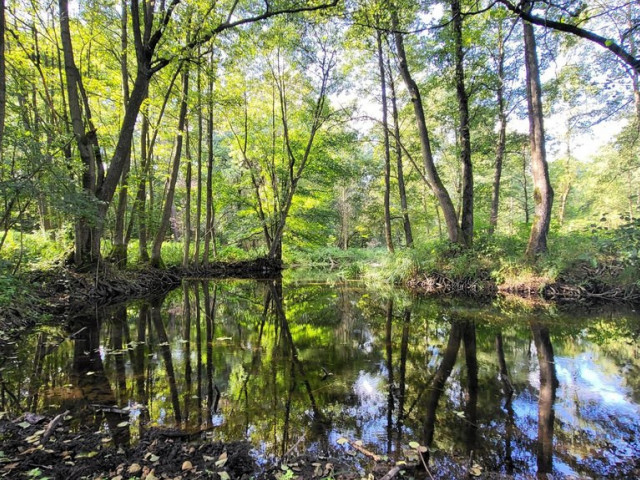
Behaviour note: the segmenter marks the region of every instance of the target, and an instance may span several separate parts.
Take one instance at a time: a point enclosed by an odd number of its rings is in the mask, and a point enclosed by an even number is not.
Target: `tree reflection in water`
[[[638,389],[634,378],[624,373],[638,368],[637,346],[628,344],[637,327],[633,316],[594,321],[571,319],[549,323],[541,312],[503,312],[496,308],[455,300],[414,299],[398,291],[375,292],[350,283],[317,284],[269,282],[200,280],[188,282],[165,298],[148,299],[79,316],[64,335],[40,330],[16,348],[18,360],[1,364],[1,409],[16,412],[28,409],[57,413],[69,408],[77,424],[109,431],[125,445],[150,426],[177,427],[227,440],[249,439],[265,455],[283,456],[288,453],[342,454],[345,448],[335,442],[341,436],[363,441],[368,450],[401,460],[409,442],[418,441],[434,448],[429,462],[446,472],[448,454],[459,460],[463,472],[471,458],[486,471],[517,475],[569,472],[577,476],[634,476],[633,456],[640,454]]]

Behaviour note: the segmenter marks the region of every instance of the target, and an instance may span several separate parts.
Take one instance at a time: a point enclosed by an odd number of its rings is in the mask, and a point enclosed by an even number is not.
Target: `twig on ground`
[[[45,430],[40,441],[40,444],[43,445],[47,442],[54,431],[57,427],[70,412],[71,411],[67,410],[66,411],[56,416],[48,425]]]

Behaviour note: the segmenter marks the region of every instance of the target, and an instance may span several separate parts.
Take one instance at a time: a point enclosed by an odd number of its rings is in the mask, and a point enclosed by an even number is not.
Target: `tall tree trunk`
[[[213,229],[214,221],[213,188],[213,163],[214,159],[213,144],[214,137],[213,124],[213,54],[211,56],[211,67],[209,73],[209,80],[208,89],[209,95],[207,125],[207,145],[208,149],[207,156],[206,198],[205,233],[204,241],[203,264],[206,268],[209,266],[212,239],[215,246],[215,239]]]
[[[420,141],[421,149],[426,176],[443,212],[449,240],[454,243],[459,243],[463,241],[455,208],[447,191],[436,169],[431,149],[431,145],[423,106],[419,89],[410,72],[404,47],[403,37],[399,27],[397,13],[393,10],[391,13],[394,36],[399,61],[400,71],[406,86],[410,94],[414,110]]]
[[[498,48],[497,69],[498,83],[496,95],[497,95],[498,117],[499,126],[498,135],[498,141],[496,147],[496,155],[491,205],[489,232],[490,236],[494,233],[498,222],[500,187],[502,168],[505,153],[506,141],[506,131],[507,121],[506,108],[504,96],[504,86],[505,82],[504,63],[505,59],[504,40],[502,33],[502,26],[500,23],[498,34]]]
[[[464,60],[462,33],[463,19],[459,0],[451,0],[454,33],[455,53],[455,76],[459,113],[460,158],[462,166],[462,209],[460,223],[464,245],[471,246],[473,239],[474,220],[473,215],[474,198],[473,193],[473,176],[471,156],[471,149],[469,115],[468,96],[465,85]]]
[[[184,219],[184,239],[183,237],[184,244],[183,261],[182,263],[184,267],[188,266],[190,258],[191,228],[191,198],[192,166],[192,161],[189,142],[189,129],[187,121],[186,136],[186,146],[185,144],[187,162],[185,179],[186,189],[186,197],[184,213],[183,215]]]
[[[559,218],[558,218],[560,226],[564,225],[564,221],[566,212],[566,208],[571,188],[571,180],[567,179],[565,186],[562,192],[561,199]]]
[[[95,197],[97,176],[94,154],[89,136],[89,132],[85,131],[80,93],[82,87],[80,74],[75,63],[69,23],[68,0],[59,0],[60,35],[64,61],[68,105],[72,129],[82,164],[82,188],[88,201]],[[99,234],[95,229],[90,217],[85,211],[77,215],[75,231],[75,263],[79,266],[86,263],[91,263],[98,259],[100,254]]]
[[[6,76],[5,53],[5,0],[0,0],[0,165],[2,165],[3,156],[3,152],[6,109]]]
[[[531,162],[534,184],[535,215],[526,252],[526,256],[533,260],[538,255],[547,251],[547,238],[550,226],[552,205],[554,193],[550,183],[547,163],[544,133],[543,110],[541,95],[540,79],[534,32],[532,24],[523,21],[523,25],[525,52],[527,98],[529,121],[531,157]]]
[[[385,186],[384,195],[384,228],[385,240],[388,251],[394,253],[394,248],[392,239],[391,224],[390,201],[390,188],[391,166],[389,136],[388,121],[388,111],[386,87],[386,74],[384,66],[384,59],[382,45],[382,35],[379,30],[376,30],[376,34],[378,61],[380,76],[382,111],[382,123],[384,147],[384,182]]]
[[[141,177],[139,181],[138,190],[136,200],[137,205],[136,209],[136,215],[138,222],[139,250],[139,257],[141,262],[148,262],[150,257],[148,251],[148,234],[147,221],[146,200],[147,192],[146,185],[149,180],[150,166],[151,161],[148,150],[149,128],[148,114],[143,115],[141,130]]]
[[[522,175],[523,197],[523,208],[525,216],[525,224],[529,226],[530,220],[530,213],[528,191],[528,185],[527,162],[527,157],[525,148],[523,148],[522,153]]]
[[[201,90],[201,65],[199,61],[197,65],[197,80],[196,78],[198,96],[197,101],[198,135],[197,133],[197,182],[196,205],[195,249],[194,250],[194,265],[197,269],[200,263],[200,244],[202,240],[201,235],[202,200],[202,153],[203,131],[202,97]],[[200,49],[198,49],[198,58],[200,58]]]
[[[408,206],[403,169],[403,161],[400,135],[399,116],[397,105],[396,89],[390,62],[389,58],[387,58],[389,77],[389,85],[391,94],[392,112],[392,116],[394,124],[394,130],[398,185],[400,198],[406,246],[410,248],[413,247],[413,235],[408,210]]]
[[[125,229],[125,218],[127,209],[128,197],[128,176],[130,168],[131,154],[131,146],[127,156],[122,174],[120,187],[118,195],[118,203],[116,211],[116,218],[114,235],[113,248],[111,255],[111,260],[117,265],[123,267],[127,265],[127,251],[128,241]],[[126,0],[121,0],[121,50],[120,67],[122,87],[123,103],[123,109],[125,113],[130,96],[128,78],[127,53],[128,44],[127,33],[127,26],[128,18]]]
[[[185,63],[182,75],[181,101],[178,122],[178,130],[176,135],[172,157],[172,168],[170,177],[167,188],[161,219],[152,248],[150,263],[153,267],[158,267],[162,264],[161,257],[161,250],[170,220],[172,211],[176,185],[180,167],[184,133],[186,121],[189,78],[189,73],[188,68]]]

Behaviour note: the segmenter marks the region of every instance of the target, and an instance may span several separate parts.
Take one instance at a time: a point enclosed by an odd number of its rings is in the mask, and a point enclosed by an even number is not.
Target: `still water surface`
[[[469,457],[483,471],[521,476],[548,472],[559,477],[626,478],[637,474],[640,461],[640,317],[635,312],[591,313],[562,312],[504,300],[482,305],[465,300],[413,298],[401,290],[369,290],[361,285],[237,280],[191,281],[167,296],[103,309],[77,319],[67,333],[54,328],[42,329],[19,342],[10,358],[2,359],[2,411],[26,410],[52,413],[69,409],[76,423],[110,431],[117,442],[132,442],[149,426],[177,427],[193,431],[206,430],[213,440],[251,440],[260,458],[306,451],[321,454],[347,453],[348,446],[338,444],[339,437],[363,441],[366,449],[400,460],[412,440],[429,446],[433,470],[469,464]]]

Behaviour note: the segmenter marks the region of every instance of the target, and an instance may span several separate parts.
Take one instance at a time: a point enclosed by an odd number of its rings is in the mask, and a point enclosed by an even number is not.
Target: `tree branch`
[[[497,0],[509,10],[530,23],[552,29],[572,34],[591,41],[610,51],[626,64],[630,66],[636,73],[640,74],[640,60],[628,52],[623,47],[612,40],[601,36],[593,32],[580,27],[576,25],[552,20],[534,15],[522,9],[521,5],[515,5],[509,0]]]

